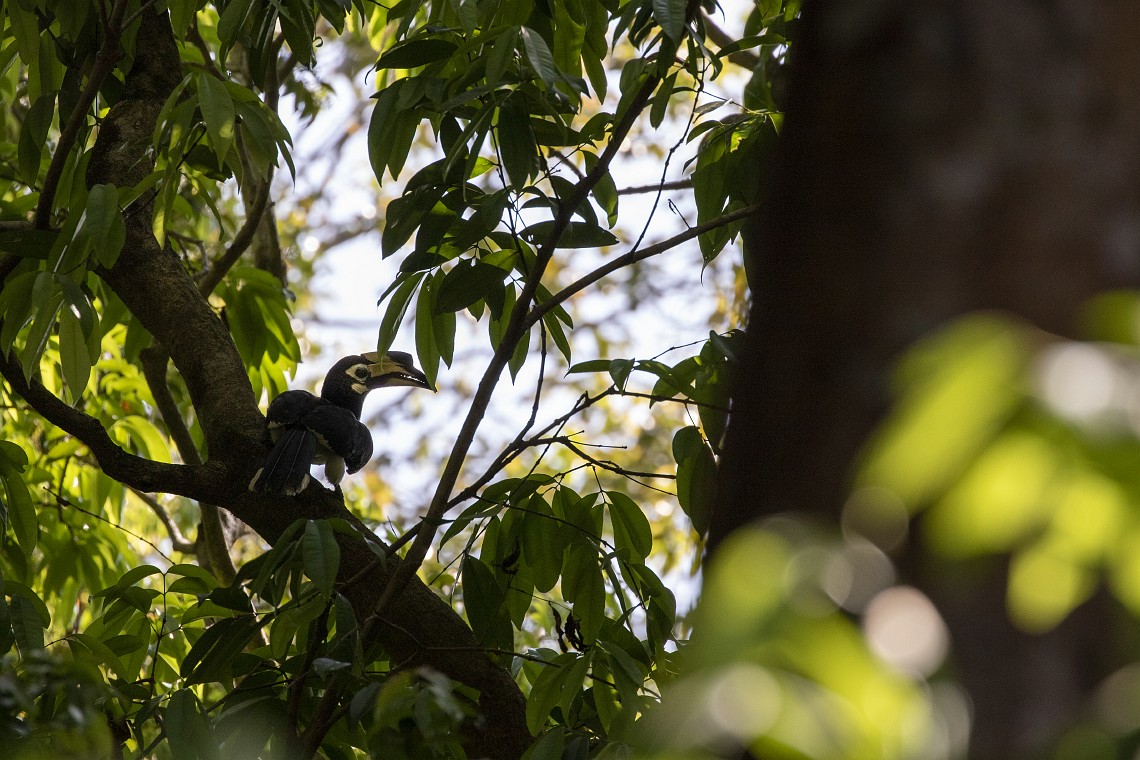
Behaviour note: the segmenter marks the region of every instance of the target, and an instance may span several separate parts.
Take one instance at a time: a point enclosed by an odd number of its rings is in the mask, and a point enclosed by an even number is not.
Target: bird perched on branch
[[[267,411],[268,426],[274,445],[263,466],[254,476],[249,485],[251,491],[271,494],[294,495],[304,490],[310,480],[309,468],[313,464],[325,464],[325,476],[337,489],[345,472],[354,473],[363,467],[371,457],[373,448],[370,431],[360,420],[364,399],[371,390],[384,387],[405,386],[434,389],[423,372],[416,368],[410,354],[392,351],[386,354],[370,353],[348,356],[339,360],[326,375],[319,397],[303,390],[292,390],[281,393],[271,402]]]

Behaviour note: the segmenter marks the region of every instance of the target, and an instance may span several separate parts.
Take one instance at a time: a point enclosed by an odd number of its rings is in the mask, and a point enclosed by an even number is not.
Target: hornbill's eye
[[[363,365],[355,365],[351,371],[353,376],[360,381],[365,381],[369,379],[370,375],[369,369]]]

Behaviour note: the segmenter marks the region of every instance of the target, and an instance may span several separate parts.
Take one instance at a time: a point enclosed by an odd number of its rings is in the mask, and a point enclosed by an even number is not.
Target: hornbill
[[[337,489],[345,472],[354,473],[363,467],[371,457],[373,449],[370,431],[360,420],[364,398],[373,389],[395,386],[411,386],[434,390],[424,373],[415,367],[410,354],[392,351],[386,354],[370,353],[347,356],[336,362],[325,377],[319,397],[303,390],[285,391],[274,398],[267,410],[268,429],[274,444],[263,466],[255,474],[249,485],[249,490],[270,494],[294,495],[303,491],[310,481],[310,464],[325,464],[325,476]]]

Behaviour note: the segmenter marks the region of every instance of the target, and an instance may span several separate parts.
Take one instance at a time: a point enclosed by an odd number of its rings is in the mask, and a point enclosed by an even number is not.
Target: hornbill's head
[[[383,387],[406,386],[434,389],[423,372],[416,368],[410,353],[392,351],[384,354],[374,352],[344,357],[334,364],[326,376],[321,393],[322,397],[350,408],[357,407],[369,391]]]

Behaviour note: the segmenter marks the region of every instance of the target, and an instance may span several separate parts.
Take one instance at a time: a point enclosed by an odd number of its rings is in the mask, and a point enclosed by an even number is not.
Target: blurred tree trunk
[[[748,347],[722,468],[721,491],[710,534],[711,551],[733,529],[764,515],[793,510],[835,523],[844,502],[854,456],[888,406],[888,375],[893,359],[916,338],[959,314],[982,308],[1008,309],[1046,330],[1075,336],[1081,303],[1103,289],[1140,284],[1140,5],[1120,2],[949,0],[807,0],[792,52],[785,127],[778,155],[769,170],[768,205],[747,248],[756,265]],[[1030,754],[1079,713],[1084,698],[1114,664],[1104,640],[1121,614],[1113,601],[1098,597],[1051,634],[1033,637],[1015,632],[1004,614],[1004,566],[979,567],[968,587],[945,580],[913,544],[897,561],[940,607],[952,631],[956,670],[975,704],[971,758],[1004,758]]]

